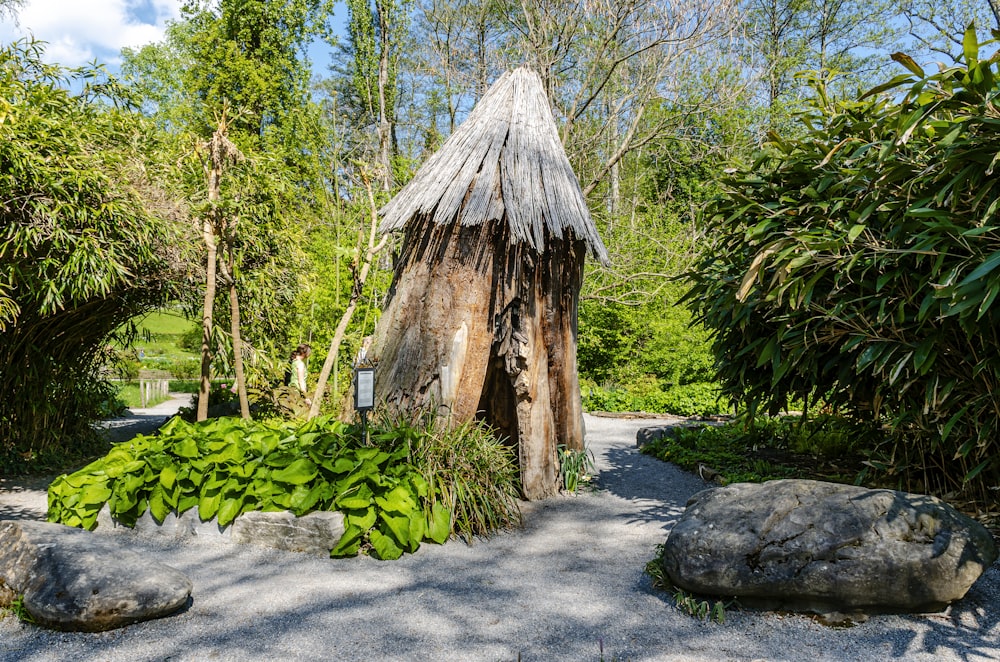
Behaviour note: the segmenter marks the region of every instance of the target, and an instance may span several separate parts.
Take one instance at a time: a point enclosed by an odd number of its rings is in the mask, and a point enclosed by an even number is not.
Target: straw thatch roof
[[[506,218],[514,241],[526,243],[540,253],[545,251],[545,235],[561,240],[566,232],[585,241],[592,256],[606,265],[609,261],[607,251],[597,232],[576,177],[564,152],[540,77],[526,65],[502,75],[480,100],[466,120],[419,170],[411,181],[381,210],[383,232],[402,230],[415,217],[429,218],[436,224],[459,223],[468,227]]]

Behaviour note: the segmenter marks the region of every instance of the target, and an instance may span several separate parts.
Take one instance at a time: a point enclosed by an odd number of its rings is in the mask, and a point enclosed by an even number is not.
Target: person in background
[[[307,344],[301,344],[291,353],[290,360],[291,364],[290,371],[286,377],[286,383],[295,386],[305,398],[305,402],[311,406],[311,400],[308,396],[307,391],[307,373],[306,362],[311,353],[311,347]]]

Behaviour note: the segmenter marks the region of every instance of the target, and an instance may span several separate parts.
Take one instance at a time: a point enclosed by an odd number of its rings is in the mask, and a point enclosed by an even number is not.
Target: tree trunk
[[[359,270],[355,264],[355,281],[348,304],[335,331],[326,359],[317,380],[317,384],[308,415],[309,419],[315,418],[319,413],[325,393],[326,385],[330,375],[337,363],[339,355],[339,348],[343,341],[347,327],[351,320],[356,309],[357,303],[363,291],[374,258],[386,243],[388,238],[384,237],[378,245],[375,244],[378,217],[376,203],[370,181],[365,180],[364,184],[368,195],[370,210],[370,224],[368,245],[366,255]]]
[[[582,241],[548,239],[549,249],[542,255],[523,245],[510,245],[504,226],[436,226],[427,221],[410,225],[388,300],[373,341],[372,355],[377,361],[375,398],[391,411],[418,416],[427,411],[437,412],[439,421],[462,423],[479,418],[494,428],[517,448],[523,496],[534,501],[558,492],[558,444],[576,450],[583,449],[583,423],[576,363],[576,322],[585,246]]]
[[[389,9],[382,2],[376,2],[377,19],[379,24],[380,41],[378,79],[378,122],[379,160],[382,171],[381,176],[382,190],[386,192],[391,190],[393,181],[392,164],[392,130],[388,94],[391,42],[391,32],[387,14]]]
[[[217,259],[217,245],[215,236],[214,225],[209,217],[203,221],[203,237],[207,251],[206,274],[206,287],[203,308],[202,329],[201,364],[201,380],[196,417],[198,421],[204,421],[208,418],[209,395],[211,384],[211,346],[214,302],[216,291]],[[209,199],[218,199],[218,172],[213,170],[210,176]]]
[[[225,268],[225,275],[229,285],[229,291],[231,322],[231,330],[234,359],[234,366],[240,406],[241,418],[250,419],[250,412],[246,386],[241,334],[240,310],[236,285],[234,263],[231,244],[229,247],[228,264]]]

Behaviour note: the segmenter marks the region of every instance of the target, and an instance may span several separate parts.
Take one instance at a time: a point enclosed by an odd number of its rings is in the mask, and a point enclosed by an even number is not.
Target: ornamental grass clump
[[[372,443],[386,450],[405,448],[409,462],[419,470],[428,484],[432,499],[447,508],[454,516],[453,531],[467,540],[475,536],[486,536],[496,531],[520,525],[518,465],[514,450],[488,426],[478,421],[457,424],[446,422],[428,414],[411,423],[385,418],[379,424],[380,432],[372,433]]]

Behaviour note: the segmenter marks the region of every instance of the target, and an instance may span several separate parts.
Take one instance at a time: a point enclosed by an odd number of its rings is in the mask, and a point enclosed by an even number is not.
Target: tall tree
[[[408,25],[409,0],[347,0],[349,16],[347,51],[350,55],[349,67],[351,82],[349,90],[359,116],[367,124],[375,127],[377,142],[374,152],[380,169],[379,178],[382,191],[390,191],[393,185],[393,159],[397,152],[396,119],[398,92],[398,70],[402,44]]]
[[[990,28],[1000,29],[1000,2],[994,0],[902,0],[902,13],[907,22],[908,35],[915,41],[910,52],[915,58],[929,57],[936,59],[944,57],[953,62],[964,56],[963,36],[967,27],[973,23],[983,37],[989,36]]]
[[[310,65],[304,52],[313,38],[325,34],[331,4],[328,0],[276,3],[259,0],[223,0],[217,3],[193,0],[182,8],[182,20],[169,28],[166,42],[127,54],[125,68],[149,111],[184,142],[190,134],[196,144],[203,145],[205,179],[189,179],[183,186],[197,199],[203,200],[201,210],[206,249],[206,292],[203,302],[203,376],[198,411],[199,418],[206,417],[209,385],[208,368],[215,344],[214,311],[218,259],[222,256],[221,273],[229,300],[230,338],[243,415],[249,415],[243,371],[244,348],[239,295],[268,300],[272,311],[253,311],[259,338],[262,325],[273,337],[276,325],[265,321],[280,316],[294,293],[283,287],[251,287],[257,282],[252,271],[269,268],[271,277],[294,278],[300,255],[296,243],[278,239],[301,220],[299,216],[322,196],[323,182],[317,166],[318,110],[309,98]],[[222,168],[231,155],[245,154],[245,165],[236,170]]]
[[[887,55],[897,45],[902,33],[897,19],[899,7],[895,0],[742,0],[744,58],[754,72],[761,88],[762,100],[768,110],[770,127],[777,128],[788,116],[788,109],[798,104],[802,96],[809,93],[809,85],[795,77],[800,71],[812,70],[838,81],[831,89],[855,91],[892,65]],[[881,57],[871,55],[880,51],[886,55]]]

